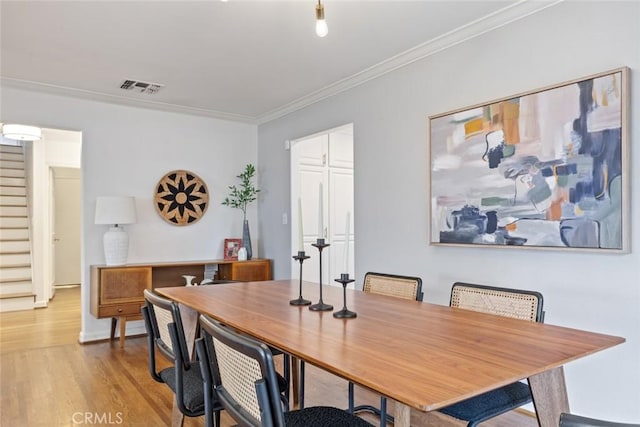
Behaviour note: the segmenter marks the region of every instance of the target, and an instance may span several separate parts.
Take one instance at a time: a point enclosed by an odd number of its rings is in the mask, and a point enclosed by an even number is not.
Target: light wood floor
[[[83,345],[77,343],[80,326],[80,291],[76,288],[58,290],[48,309],[0,314],[0,387],[0,426],[46,427],[88,425],[157,426],[170,425],[172,402],[172,394],[167,387],[152,380],[147,369],[146,338],[127,338],[125,349],[120,349],[117,342],[105,342]],[[345,407],[347,398],[347,382],[307,365],[306,406],[323,405]],[[512,412],[482,424],[483,427],[532,427],[537,425],[536,420],[525,413]],[[412,425],[446,427],[465,425],[444,415],[412,413]],[[377,397],[365,390],[356,389],[357,403],[377,403]],[[204,426],[203,418],[185,419],[184,427]],[[221,425],[225,427],[235,425],[223,411]],[[364,415],[370,422],[377,423],[375,418]],[[391,413],[394,406],[389,401]]]

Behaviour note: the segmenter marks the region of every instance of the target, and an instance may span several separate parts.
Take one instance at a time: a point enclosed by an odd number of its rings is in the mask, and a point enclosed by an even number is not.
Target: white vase
[[[188,275],[184,275],[182,276],[185,280],[185,285],[188,286],[194,286],[193,282],[192,284],[193,278],[194,280],[196,276]]]
[[[241,247],[238,251],[238,261],[246,261],[247,259],[247,250],[245,247]]]

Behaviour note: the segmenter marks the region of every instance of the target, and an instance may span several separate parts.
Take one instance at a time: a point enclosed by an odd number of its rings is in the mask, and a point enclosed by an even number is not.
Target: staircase
[[[23,146],[0,144],[0,312],[30,309],[34,307],[35,296],[33,292],[31,260],[31,248],[25,176]]]

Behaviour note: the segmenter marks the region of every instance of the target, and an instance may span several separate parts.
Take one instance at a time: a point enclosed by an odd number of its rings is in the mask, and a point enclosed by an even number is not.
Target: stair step
[[[15,169],[24,170],[24,161],[22,160],[8,160],[0,159],[0,169]]]
[[[26,196],[8,196],[0,195],[0,206],[27,206],[27,201]]]
[[[16,311],[20,311],[31,310],[35,308],[35,294],[26,292],[21,294],[15,294],[15,296],[8,297],[0,296],[0,313]]]
[[[31,281],[31,267],[7,267],[0,269],[0,281],[3,285],[9,282],[22,282]]]
[[[0,268],[9,267],[31,267],[31,255],[27,252],[17,252],[19,253],[6,254],[0,253]]]
[[[22,169],[15,169],[3,168],[1,169],[0,170],[0,177],[7,177],[24,178],[25,176],[25,171]]]
[[[4,265],[0,264],[0,269],[5,269],[14,268],[19,269],[17,268],[24,269],[30,269],[31,267],[30,261],[26,263],[21,263],[13,265]]]
[[[27,240],[22,240],[18,241],[2,241],[1,247],[0,251],[3,253],[7,253],[26,252],[30,251],[30,242]]]
[[[26,188],[24,187],[10,186],[4,186],[0,185],[0,194],[4,196],[21,196],[26,197]]]
[[[27,217],[28,212],[26,206],[0,206],[0,217]]]
[[[19,280],[9,280],[0,282],[0,295],[3,295],[19,293],[29,293],[33,291],[33,285],[31,279],[23,279]]]
[[[0,268],[8,267],[29,266],[30,268],[31,257],[29,252],[17,252],[13,253],[0,253]]]
[[[0,242],[9,241],[14,241],[29,240],[29,228],[0,228]]]
[[[15,292],[17,293],[1,294],[0,295],[0,299],[20,298],[25,297],[31,297],[36,295],[31,292]]]
[[[0,160],[17,161],[24,161],[24,156],[22,152],[18,153],[16,153],[0,151]]]
[[[2,176],[4,177],[0,177],[0,186],[5,187],[26,187],[26,181],[24,177],[6,177]]]
[[[0,152],[5,153],[23,153],[23,147],[20,145],[16,145],[0,144]]]
[[[4,217],[0,216],[0,228],[6,229],[23,228],[29,228],[29,222],[27,217]]]

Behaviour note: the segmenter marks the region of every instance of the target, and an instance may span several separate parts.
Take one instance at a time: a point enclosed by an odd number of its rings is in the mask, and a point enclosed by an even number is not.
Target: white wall
[[[623,255],[510,249],[433,247],[428,244],[428,199],[429,171],[427,137],[427,116],[624,66],[632,67],[631,82],[640,81],[640,2],[566,2],[453,47],[258,128],[260,184],[269,194],[260,202],[260,224],[265,256],[275,259],[275,278],[289,277],[288,262],[292,254],[289,226],[280,225],[281,213],[289,211],[289,156],[282,142],[347,123],[354,122],[355,154],[355,231],[358,237],[355,250],[356,279],[361,280],[365,272],[370,270],[422,276],[426,302],[447,304],[451,283],[461,281],[540,290],[545,298],[546,322],[623,336],[627,343],[566,365],[566,371],[571,410],[589,416],[640,422],[640,236],[640,224],[631,229],[632,254]],[[631,142],[632,223],[640,209],[640,151],[635,145],[640,139],[640,85],[632,83]]]
[[[256,127],[252,125],[136,108],[72,98],[3,86],[1,100],[2,121],[30,124],[49,128],[82,131],[82,204],[83,208],[82,289],[82,326],[80,342],[109,337],[109,320],[97,320],[89,313],[89,265],[104,263],[102,237],[108,226],[93,224],[96,197],[106,195],[130,195],[136,198],[138,222],[127,227],[130,239],[129,262],[179,261],[223,258],[222,245],[225,237],[240,237],[242,230],[242,212],[220,205],[229,185],[236,183],[236,177],[247,163],[257,163],[257,142]],[[207,184],[210,195],[210,205],[204,217],[193,225],[181,227],[169,225],[156,213],[153,203],[154,187],[165,173],[175,169],[187,169],[199,175]],[[259,247],[260,237],[257,221],[257,207],[254,203],[248,212],[254,246]],[[144,331],[142,322],[132,322],[128,334]],[[254,257],[260,256],[260,250],[254,250]]]

